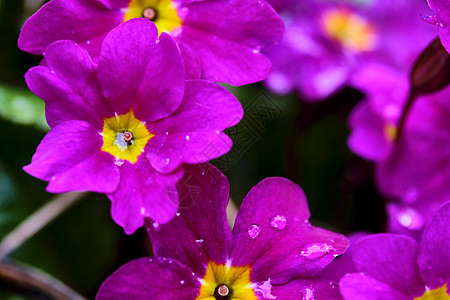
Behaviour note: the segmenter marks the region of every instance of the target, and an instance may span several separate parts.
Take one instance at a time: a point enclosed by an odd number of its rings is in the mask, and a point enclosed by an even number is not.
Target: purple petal
[[[47,190],[50,192],[58,193],[76,190],[82,190],[106,193],[113,192],[117,187],[119,183],[119,172],[117,168],[114,164],[114,157],[107,153],[101,151],[102,139],[98,132],[88,123],[80,121],[69,121],[61,123],[55,127],[46,135],[37,149],[30,165],[24,167],[24,170],[31,175],[40,179],[50,181]]]
[[[321,299],[332,300],[339,300],[343,297],[340,295],[338,285],[332,281],[319,278],[306,278],[304,279],[297,279],[285,284],[272,286],[272,295],[278,298],[275,299],[292,300],[296,300],[300,299],[309,300]]]
[[[243,85],[260,81],[267,77],[271,68],[271,63],[265,56],[258,51],[240,43],[222,38],[192,27],[185,27],[177,39],[182,43],[187,43],[196,54],[197,54],[202,66],[202,78],[210,81],[219,82],[225,82],[235,86]]]
[[[187,5],[188,13],[183,21],[183,31],[185,27],[200,28],[207,33],[257,49],[274,43],[282,39],[284,29],[284,25],[281,19],[271,6],[264,1],[255,0],[237,1],[228,0],[226,1],[194,1],[189,5]]]
[[[339,284],[339,289],[344,299],[348,300],[352,300],[356,299],[361,300],[411,300],[411,296],[408,294],[404,294],[392,287],[386,284],[364,274],[360,273],[361,274],[348,274],[342,278]]]
[[[147,225],[155,255],[173,258],[177,259],[190,268],[200,277],[204,276],[208,259],[220,264],[225,264],[228,256],[231,240],[231,232],[227,221],[226,210],[229,194],[229,184],[225,176],[213,166],[208,164],[202,164],[194,166],[186,166],[184,178],[179,182],[180,207],[176,217],[170,223],[154,226],[150,221]]]
[[[439,26],[439,34],[441,41],[443,45],[447,50],[450,54],[450,27],[449,29],[450,23],[450,4],[445,0],[428,0],[429,6],[435,13],[436,22]]]
[[[58,40],[72,40],[79,43],[96,37],[110,30],[122,21],[123,17],[123,12],[119,11],[111,11],[98,1],[86,0],[53,0],[46,4],[26,21],[21,31],[18,44],[20,49],[35,54],[42,54],[48,45]]]
[[[348,241],[344,236],[311,226],[308,221],[309,213],[305,196],[302,190],[299,186],[284,178],[269,178],[262,181],[249,192],[242,204],[236,219],[236,223],[233,232],[233,248],[230,256],[234,266],[252,265],[251,278],[253,282],[261,282],[270,278],[275,284],[284,283],[294,278],[312,276],[317,273],[333,260],[334,256],[343,253],[348,245]]]
[[[363,237],[370,234],[366,232],[356,232],[348,235],[349,243],[349,247],[346,252],[338,257],[333,261],[324,269],[319,273],[320,277],[326,278],[338,282],[345,274],[357,272],[357,270],[354,264],[352,257],[352,253],[356,242]]]
[[[98,78],[104,94],[118,114],[123,114],[133,108],[138,119],[146,121],[151,121],[168,116],[178,107],[183,97],[184,85],[184,68],[179,51],[173,40],[166,34],[162,34],[157,44],[158,31],[155,25],[147,19],[140,18],[128,21],[120,25],[109,33],[103,43],[98,68]]]
[[[168,133],[165,143],[160,148],[146,152],[153,167],[160,172],[170,172],[178,167],[183,163],[195,164],[205,162],[223,155],[231,149],[232,141],[221,131],[236,124],[241,120],[243,113],[240,103],[230,92],[220,86],[201,80],[186,81],[185,95],[181,105],[174,114],[167,118],[150,125],[149,131],[163,134]]]
[[[161,174],[154,170],[142,154],[134,165],[128,162],[124,162],[119,168],[120,172],[120,183],[116,191],[108,195],[112,202],[111,211],[111,215],[115,222],[124,228],[125,233],[132,234],[135,230],[143,225],[145,217],[149,217],[159,223],[167,223],[174,217],[178,207],[178,196],[176,192],[176,186],[177,182],[183,175],[182,169],[169,174]]]
[[[432,289],[440,287],[445,283],[450,284],[450,274],[449,270],[450,262],[450,202],[446,202],[438,211],[424,230],[420,244],[420,248],[418,258],[418,265],[419,263],[421,273],[425,281],[426,285]]]
[[[179,49],[182,56],[185,67],[186,79],[200,79],[201,77],[201,69],[202,69],[200,61],[196,54],[187,44],[180,42],[178,42]]]
[[[116,300],[127,299],[146,300],[148,299],[161,300],[195,299],[199,293],[200,287],[200,283],[196,277],[192,275],[192,271],[187,267],[176,260],[161,258],[143,258],[129,262],[122,266],[103,282],[96,296],[96,300]]]
[[[25,76],[28,85],[31,91],[43,99],[46,103],[46,113],[47,121],[52,128],[62,122],[72,120],[82,120],[93,124],[100,131],[103,127],[102,117],[112,113],[111,109],[106,103],[96,81],[96,72],[94,64],[85,49],[70,41],[58,41],[49,46],[46,50],[45,56],[47,67],[40,66],[31,69]]]
[[[382,119],[371,111],[369,103],[365,102],[360,102],[352,111],[350,115],[350,121],[351,133],[348,139],[348,146],[353,152],[366,159],[375,161],[379,161],[385,159],[391,151],[392,143],[387,138],[385,134],[385,125]]]
[[[353,250],[353,260],[357,269],[371,277],[390,286],[395,289],[411,297],[416,297],[422,295],[424,291],[424,284],[420,274],[416,259],[417,259],[418,245],[416,241],[409,237],[405,236],[390,234],[377,234],[365,237],[359,240]]]

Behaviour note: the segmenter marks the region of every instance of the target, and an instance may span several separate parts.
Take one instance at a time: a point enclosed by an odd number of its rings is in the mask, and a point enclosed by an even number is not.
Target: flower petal
[[[178,48],[170,36],[163,33],[157,42],[158,31],[155,25],[149,20],[141,18],[130,20],[120,25],[109,33],[103,43],[98,66],[98,78],[104,95],[118,114],[123,114],[133,108],[137,118],[144,121],[151,121],[168,116],[179,106],[183,96],[184,88],[184,68]]]
[[[37,149],[30,165],[24,167],[24,170],[31,175],[42,180],[51,181],[46,189],[50,192],[58,193],[76,190],[85,190],[103,193],[113,192],[117,188],[119,181],[119,172],[114,164],[114,158],[108,153],[101,152],[102,138],[95,129],[88,123],[81,121],[70,121],[61,123],[55,127],[46,135]]]
[[[448,202],[442,206],[434,216],[424,230],[420,243],[420,248],[418,258],[418,265],[419,263],[421,273],[425,281],[426,285],[432,289],[440,287],[445,283],[450,284],[450,274],[449,270],[450,262],[450,202]]]
[[[107,195],[112,202],[111,211],[112,218],[115,222],[124,228],[125,233],[130,234],[143,225],[145,217],[150,217],[158,223],[167,223],[174,217],[177,210],[179,201],[176,191],[176,187],[177,181],[183,176],[183,170],[178,170],[169,174],[161,174],[154,170],[142,154],[134,165],[126,161],[119,167],[120,173],[120,183],[116,191]]]
[[[98,1],[86,0],[52,0],[46,4],[26,21],[21,31],[18,44],[20,49],[35,54],[42,54],[48,45],[59,40],[72,40],[79,43],[90,39],[110,30],[122,21],[123,17],[123,12],[117,11],[111,11]]]
[[[343,299],[339,292],[338,286],[335,282],[328,280],[320,278],[306,278],[304,279],[296,279],[285,284],[272,286],[272,295],[278,299],[288,300],[309,299],[317,299],[336,300]]]
[[[416,259],[417,259],[418,245],[416,241],[409,237],[400,235],[390,234],[377,234],[361,238],[356,244],[352,254],[355,265],[358,270],[377,280],[386,284],[410,297],[417,297],[423,294],[425,286],[420,274]]]
[[[282,39],[284,31],[284,23],[271,6],[265,1],[254,0],[238,1],[226,0],[228,1],[192,1],[187,7],[188,13],[183,21],[183,26],[186,27],[200,28],[206,32],[224,39],[237,42],[256,49],[260,49],[264,46],[270,45]]]
[[[155,255],[178,259],[182,263],[191,268],[200,278],[205,273],[208,260],[212,260],[217,264],[225,264],[231,243],[231,232],[227,221],[226,210],[229,194],[229,184],[225,176],[213,166],[208,164],[202,164],[193,166],[186,166],[184,178],[179,182],[180,207],[176,217],[171,222],[155,227],[150,223],[146,224],[151,238]]]
[[[51,127],[65,121],[74,120],[82,120],[93,124],[96,128],[101,130],[103,126],[102,117],[112,113],[111,109],[105,101],[97,83],[95,66],[87,52],[80,46],[70,41],[58,41],[49,46],[46,50],[45,56],[47,67],[40,66],[30,69],[25,76],[29,88],[46,102],[46,113],[47,121]]]
[[[220,86],[201,80],[186,81],[185,95],[181,105],[174,114],[167,118],[150,125],[149,131],[164,134],[168,132],[165,142],[160,148],[146,152],[153,167],[162,173],[170,172],[178,167],[183,163],[195,164],[208,161],[224,154],[231,148],[232,141],[221,131],[238,123],[242,119],[243,111],[238,100],[229,92]]]
[[[103,282],[96,296],[96,300],[117,300],[130,299],[143,300],[145,299],[164,300],[195,299],[199,293],[200,287],[200,283],[196,277],[192,275],[192,271],[187,267],[176,260],[161,258],[143,258],[129,262],[122,266]]]
[[[294,278],[312,276],[316,274],[332,261],[335,256],[344,252],[348,245],[348,241],[344,236],[318,228],[313,227],[308,223],[309,213],[305,195],[299,186],[284,178],[269,178],[262,181],[251,190],[245,198],[238,213],[233,231],[233,248],[230,256],[234,265],[240,266],[247,265],[252,265],[251,282],[261,282],[270,278],[274,284],[284,283]]]
[[[185,27],[176,41],[188,44],[197,55],[202,67],[202,78],[215,82],[225,82],[235,86],[243,85],[260,81],[267,77],[270,72],[271,64],[267,58],[257,50],[234,41],[228,40],[214,35],[199,29],[191,27]]]
[[[342,278],[339,284],[339,289],[345,300],[352,300],[356,299],[361,300],[411,300],[411,295],[404,294],[386,284],[375,279],[362,273],[358,274],[348,274]]]

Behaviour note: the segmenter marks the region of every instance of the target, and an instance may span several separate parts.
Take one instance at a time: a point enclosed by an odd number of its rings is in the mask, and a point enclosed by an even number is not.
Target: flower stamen
[[[145,18],[149,19],[151,21],[155,20],[157,16],[157,12],[154,8],[150,7],[145,7],[142,13],[142,17]]]

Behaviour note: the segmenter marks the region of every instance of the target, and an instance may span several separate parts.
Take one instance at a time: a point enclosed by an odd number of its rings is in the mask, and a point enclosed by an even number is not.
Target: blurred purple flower
[[[450,194],[450,143],[450,125],[448,121],[450,114],[450,86],[436,93],[418,98],[409,112],[406,121],[405,128],[400,139],[388,158],[378,163],[377,170],[377,181],[382,193],[398,201],[388,206],[389,220],[389,230],[395,232],[419,234],[422,229],[441,204],[449,200]]]
[[[33,67],[26,75],[27,83],[31,91],[46,101],[46,117],[51,129],[39,146],[30,165],[24,167],[25,171],[39,179],[49,181],[47,191],[57,193],[78,190],[84,190],[106,193],[112,202],[112,218],[130,234],[143,224],[145,216],[162,223],[167,222],[174,217],[178,207],[177,180],[183,176],[183,163],[194,164],[204,162],[224,154],[231,148],[232,141],[221,131],[239,122],[243,113],[240,103],[230,93],[220,86],[201,80],[185,81],[182,60],[177,46],[171,37],[163,32],[157,40],[158,32],[153,23],[144,19],[135,19],[122,24],[108,34],[104,41],[98,64],[93,63],[86,50],[71,41],[59,41],[52,44],[45,51],[46,66]],[[212,147],[215,151],[205,151]]]
[[[351,132],[348,141],[349,148],[358,155],[368,160],[378,162],[385,160],[391,152],[396,140],[398,124],[409,93],[409,83],[406,75],[391,68],[385,65],[372,63],[363,66],[351,79],[355,87],[365,93],[365,99],[359,103],[352,111],[349,117],[349,125]]]
[[[149,222],[147,224],[156,258],[145,258],[133,261],[121,267],[103,283],[97,295],[97,299],[177,299],[230,299],[225,297],[230,295],[234,299],[341,299],[334,282],[314,276],[338,255],[343,253],[348,245],[348,241],[344,236],[311,226],[308,220],[310,216],[305,196],[300,187],[285,178],[269,178],[262,181],[251,190],[244,200],[238,213],[233,231],[231,231],[227,221],[226,210],[229,194],[229,184],[225,176],[209,164],[204,164],[195,166],[189,166],[180,185],[180,195],[191,195],[192,186],[198,187],[201,193],[185,198],[176,217],[169,223],[162,225]]]
[[[321,0],[303,1],[271,0],[272,4],[276,5],[286,25],[285,37],[279,44],[268,48],[265,52],[272,62],[272,72],[265,82],[270,89],[277,93],[287,93],[297,90],[306,101],[317,101],[322,100],[346,85],[352,85],[351,78],[365,63],[382,63],[402,72],[406,72],[415,57],[429,42],[435,35],[433,28],[421,20],[420,14],[429,15],[430,11],[425,2],[420,0],[400,1],[381,0],[365,1],[349,0],[345,1]]]
[[[438,30],[442,45],[446,48],[450,54],[450,4],[448,0],[428,0],[428,4],[435,14],[434,16],[430,17],[426,17],[425,20],[430,23],[438,26]]]
[[[352,255],[355,266],[360,273],[348,274],[341,279],[339,288],[344,299],[373,300],[381,299],[386,300],[407,300],[450,299],[447,289],[450,283],[450,202],[446,202],[438,211],[426,227],[421,237],[420,243],[407,236],[391,234],[378,234],[365,237],[359,240],[354,247]]]
[[[174,37],[182,53],[188,78],[202,78],[212,81],[229,83],[233,85],[241,85],[259,81],[267,77],[271,67],[270,61],[260,52],[261,49],[281,39],[284,29],[283,22],[274,10],[263,0],[225,0],[221,1],[209,0],[52,0],[46,4],[24,24],[19,39],[19,46],[22,50],[36,54],[42,54],[48,45],[57,40],[73,40],[87,49],[95,60],[100,51],[102,41],[108,32],[120,23],[133,18],[145,18],[153,20],[159,31],[168,33]]]

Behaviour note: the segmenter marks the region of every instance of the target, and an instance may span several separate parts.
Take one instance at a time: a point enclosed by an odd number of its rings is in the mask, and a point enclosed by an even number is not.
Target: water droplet
[[[253,48],[252,53],[256,54],[260,53],[260,51],[256,49],[254,49]]]
[[[160,224],[157,222],[153,222],[152,225],[152,226],[157,232],[160,228]]]
[[[180,284],[184,284],[186,282],[184,280],[180,280]]]
[[[410,207],[407,207],[402,209],[398,212],[397,219],[400,224],[406,228],[412,230],[417,230],[421,229],[424,225],[425,223],[424,219],[420,213],[414,209]]]
[[[305,223],[307,227],[311,228],[312,226],[310,222],[308,222],[310,221],[306,219],[305,221],[304,219],[304,223]]]
[[[54,177],[53,175],[51,178],[52,181],[55,181],[56,179],[55,175]]]
[[[169,134],[166,130],[165,135],[167,136]]]
[[[321,258],[327,254],[328,254],[335,250],[332,246],[325,243],[311,243],[304,246],[301,252],[301,255],[306,259],[311,260],[315,260]]]
[[[140,211],[141,215],[145,215],[146,213],[146,211],[144,207],[141,207]]]
[[[195,242],[197,247],[202,247],[202,243],[205,241],[202,239],[197,239]]]
[[[166,158],[163,162],[163,164],[167,166],[170,162],[170,158]]]
[[[261,227],[258,225],[254,224],[250,226],[248,230],[248,233],[251,239],[255,239],[260,233],[261,231]]]
[[[87,45],[90,45],[91,43],[90,39],[89,41],[88,39],[86,42]]]
[[[121,166],[126,162],[124,160],[120,160],[117,156],[116,159],[114,163],[116,165],[120,167]]]
[[[178,213],[177,211],[176,216],[180,216],[181,215],[179,211]]]
[[[185,135],[187,136],[185,137],[188,142],[190,140],[190,136],[189,135]]]
[[[272,286],[270,282],[270,277],[268,280],[257,286],[254,290],[257,292],[261,293],[264,298],[267,299],[276,299],[276,297],[271,294],[271,290]]]
[[[269,223],[272,228],[276,228],[280,230],[283,230],[286,226],[287,222],[285,217],[281,215],[277,215],[271,219],[270,223]]]
[[[304,287],[299,291],[301,292],[303,296],[303,300],[315,300],[315,291],[313,287]]]

